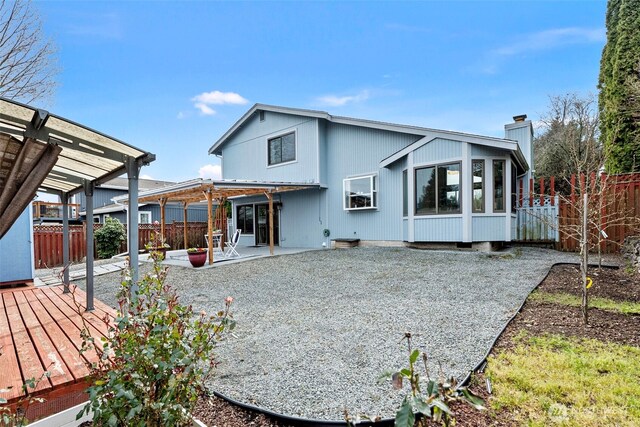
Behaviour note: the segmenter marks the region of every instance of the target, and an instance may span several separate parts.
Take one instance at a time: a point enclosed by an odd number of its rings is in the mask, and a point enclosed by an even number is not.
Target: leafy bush
[[[118,219],[107,217],[104,225],[95,232],[95,237],[97,249],[98,257],[102,259],[110,258],[117,254],[119,250],[122,241],[124,241],[126,235],[124,226],[120,223]]]
[[[233,329],[235,324],[229,309],[233,300],[230,296],[225,301],[225,308],[212,317],[202,312],[196,315],[191,307],[180,304],[176,293],[170,286],[165,284],[167,270],[160,265],[161,257],[154,257],[153,269],[138,283],[139,290],[134,292],[130,280],[123,281],[119,296],[119,310],[113,325],[109,326],[109,339],[99,343],[94,341],[85,326],[83,333],[83,351],[96,351],[100,357],[98,363],[91,366],[93,384],[88,388],[90,400],[78,417],[93,411],[94,423],[101,426],[182,426],[191,424],[189,417],[206,380],[213,372],[216,365],[213,352],[218,341],[224,337],[224,332]]]
[[[408,427],[413,427],[416,421],[414,411],[437,422],[442,422],[446,427],[456,422],[454,416],[448,404],[454,401],[464,401],[479,411],[484,409],[484,401],[464,387],[458,387],[455,378],[446,379],[441,371],[437,381],[430,378],[427,362],[427,354],[411,347],[411,334],[406,332],[405,337],[407,341],[409,357],[409,366],[396,372],[386,373],[382,376],[390,376],[394,388],[399,390],[403,388],[403,379],[407,379],[410,384],[410,393],[406,394],[395,418],[395,426]],[[427,383],[422,384],[420,375],[415,366],[420,358],[423,363]],[[419,425],[423,425],[424,418],[417,421]]]
[[[39,378],[31,378],[26,380],[22,387],[24,395],[15,402],[15,409],[13,410],[8,406],[4,406],[8,403],[7,399],[0,397],[0,426],[5,427],[19,427],[28,425],[29,421],[26,417],[26,413],[30,405],[36,403],[43,403],[45,399],[33,396],[30,390],[35,390],[40,382],[50,377],[50,373],[47,369]],[[11,391],[11,386],[5,389],[0,389],[0,396],[4,393]],[[2,347],[0,347],[0,355],[2,355]],[[53,366],[53,363],[49,367]]]

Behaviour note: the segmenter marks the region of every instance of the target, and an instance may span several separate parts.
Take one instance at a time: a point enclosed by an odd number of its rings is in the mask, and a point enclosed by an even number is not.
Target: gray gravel
[[[233,337],[218,348],[220,367],[210,387],[235,399],[288,415],[327,420],[341,420],[344,407],[352,414],[362,413],[392,417],[402,397],[386,382],[378,383],[377,379],[385,370],[402,368],[407,364],[406,344],[401,341],[405,330],[415,334],[414,345],[428,352],[431,372],[436,372],[439,361],[445,373],[461,378],[481,360],[500,330],[554,262],[577,261],[576,255],[526,247],[505,256],[461,251],[429,251],[400,248],[357,248],[348,250],[326,250],[266,258],[204,270],[171,267],[168,280],[178,290],[183,302],[192,304],[196,310],[215,311],[222,307],[225,296],[234,296],[234,311],[238,326]],[[117,273],[95,278],[95,297],[115,306],[115,290],[119,282]]]

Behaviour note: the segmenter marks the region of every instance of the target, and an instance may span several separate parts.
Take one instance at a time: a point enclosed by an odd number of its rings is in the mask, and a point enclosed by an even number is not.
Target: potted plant
[[[150,253],[154,252],[159,255],[162,255],[162,259],[165,259],[167,250],[170,249],[170,244],[166,243],[166,239],[163,237],[161,233],[151,233],[151,239],[145,247]]]
[[[207,259],[207,249],[197,247],[199,248],[191,248],[187,249],[187,253],[189,258],[189,260],[193,267],[200,267],[204,265]]]

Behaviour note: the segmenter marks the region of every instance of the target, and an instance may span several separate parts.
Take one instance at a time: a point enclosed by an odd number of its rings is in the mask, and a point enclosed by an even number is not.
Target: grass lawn
[[[534,426],[560,425],[565,426],[600,426],[604,425],[631,426],[640,426],[640,348],[590,339],[579,339],[553,335],[534,337],[520,334],[515,348],[498,354],[490,359],[487,374],[492,381],[495,395],[491,400],[491,406],[494,410],[508,412],[523,425]]]

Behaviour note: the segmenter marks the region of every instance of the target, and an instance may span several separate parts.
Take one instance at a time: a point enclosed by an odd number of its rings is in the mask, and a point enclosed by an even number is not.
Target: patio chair
[[[226,242],[225,247],[225,251],[224,255],[226,259],[227,258],[235,256],[239,257],[240,256],[236,249],[242,230],[240,229],[236,229],[232,237],[229,242]]]

